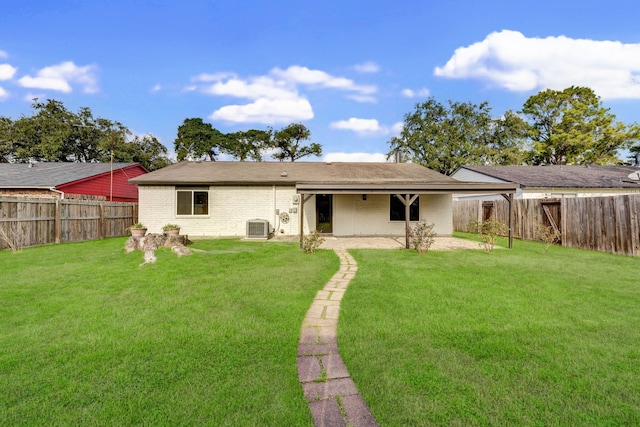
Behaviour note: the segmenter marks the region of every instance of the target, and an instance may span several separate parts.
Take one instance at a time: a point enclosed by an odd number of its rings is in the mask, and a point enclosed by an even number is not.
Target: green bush
[[[433,230],[435,224],[428,224],[426,221],[422,220],[415,225],[408,227],[408,231],[410,240],[410,246],[421,254],[426,253],[434,243],[436,234]]]
[[[470,223],[469,226],[470,231],[478,234],[487,253],[491,253],[498,238],[506,234],[509,228],[503,223],[494,217],[484,221],[475,221]]]
[[[321,236],[321,232],[318,230],[313,230],[310,234],[303,237],[302,248],[306,253],[312,253],[326,240]]]

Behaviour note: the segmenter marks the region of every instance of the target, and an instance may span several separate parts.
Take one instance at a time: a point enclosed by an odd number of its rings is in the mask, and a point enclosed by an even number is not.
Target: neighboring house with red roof
[[[286,236],[300,236],[316,229],[338,236],[404,236],[407,224],[421,220],[436,224],[434,231],[440,235],[452,235],[452,194],[459,192],[487,192],[513,194],[518,185],[510,183],[485,184],[460,182],[430,169],[411,163],[271,162],[188,162],[184,161],[129,180],[139,188],[139,220],[152,232],[159,232],[162,226],[169,223],[181,225],[182,233],[197,236],[234,236],[265,237],[273,233]]]
[[[582,197],[596,197],[640,193],[640,168],[632,166],[607,166],[550,165],[546,166],[461,166],[450,177],[467,182],[504,183],[513,182],[521,185],[514,197],[521,199]],[[483,198],[477,195],[470,195],[469,197],[459,196],[459,198]],[[484,198],[495,198],[493,195]]]
[[[66,199],[91,199],[124,202],[138,202],[138,189],[134,184],[130,184],[128,180],[149,173],[140,163],[82,163],[60,162],[41,162],[39,163],[18,163],[12,164],[0,163],[0,196],[34,197]]]

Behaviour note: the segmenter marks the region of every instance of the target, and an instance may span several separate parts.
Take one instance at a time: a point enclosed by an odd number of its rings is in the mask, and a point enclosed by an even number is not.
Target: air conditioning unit
[[[246,238],[265,239],[269,238],[269,224],[268,220],[258,219],[247,220],[246,229]]]

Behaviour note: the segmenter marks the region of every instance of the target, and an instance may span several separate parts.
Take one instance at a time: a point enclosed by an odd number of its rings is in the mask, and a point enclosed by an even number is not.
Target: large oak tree
[[[271,146],[279,151],[271,156],[280,161],[287,161],[294,162],[299,159],[310,155],[317,156],[322,156],[322,148],[320,144],[312,142],[307,145],[303,142],[311,139],[311,132],[301,123],[293,123],[274,133]]]
[[[215,161],[217,156],[220,152],[227,142],[227,136],[215,128],[210,123],[206,123],[200,118],[186,118],[178,128],[177,137],[174,142],[174,146],[177,156],[178,161],[189,159],[195,160],[206,159],[210,161]]]
[[[629,147],[633,142],[637,142],[640,134],[637,124],[628,126],[615,120],[615,115],[602,105],[602,101],[590,88],[572,86],[561,91],[548,89],[530,97],[525,103],[522,112],[528,118],[530,129],[531,149],[529,163],[536,165],[591,164],[603,165],[620,163],[618,156],[619,150]]]
[[[487,102],[478,104],[449,101],[446,106],[432,97],[425,102],[416,104],[414,111],[405,115],[403,128],[399,136],[394,137],[389,141],[390,147],[389,156],[399,156],[405,160],[409,160],[450,176],[458,167],[467,164],[480,164],[484,165],[503,164],[520,164],[524,158],[524,147],[526,132],[526,125],[518,115],[509,111],[502,117],[494,119],[491,115],[491,109]]]
[[[150,171],[170,163],[166,148],[151,135],[143,137],[132,136],[130,131],[119,122],[101,118],[95,118],[89,108],[83,107],[76,113],[69,111],[62,102],[50,99],[42,103],[35,98],[33,105],[34,114],[30,116],[23,116],[16,120],[0,116],[0,161],[20,163],[33,161],[60,162],[107,162],[111,160],[118,162],[139,162]]]

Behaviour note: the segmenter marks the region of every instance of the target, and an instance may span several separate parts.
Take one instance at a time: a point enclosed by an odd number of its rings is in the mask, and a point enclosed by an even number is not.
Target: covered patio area
[[[364,245],[388,248],[410,248],[409,228],[411,223],[411,205],[422,195],[446,195],[450,197],[454,194],[501,194],[509,203],[509,220],[508,227],[509,245],[511,249],[513,242],[513,196],[519,185],[515,183],[482,183],[457,181],[443,175],[440,181],[402,180],[392,180],[386,181],[366,180],[354,182],[297,182],[296,191],[300,196],[300,206],[299,237],[301,247],[304,235],[305,203],[309,202],[314,197],[330,195],[334,197],[342,195],[349,195],[359,197],[365,202],[368,196],[375,195],[395,196],[403,206],[404,214],[401,219],[404,223],[404,237],[365,237],[369,234],[378,234],[379,229],[352,233],[355,237],[335,237],[335,229],[321,247],[332,247],[336,244],[338,248],[360,248]],[[455,245],[460,249],[477,249],[477,244],[471,243],[474,247],[463,247],[470,242],[456,242],[462,240],[449,237],[439,237],[433,248],[444,249]],[[385,229],[379,234],[383,236],[389,234],[389,230]],[[450,231],[439,234],[447,236]],[[329,212],[328,217],[333,216]],[[366,223],[366,219],[361,222]],[[377,226],[381,226],[380,221]]]

